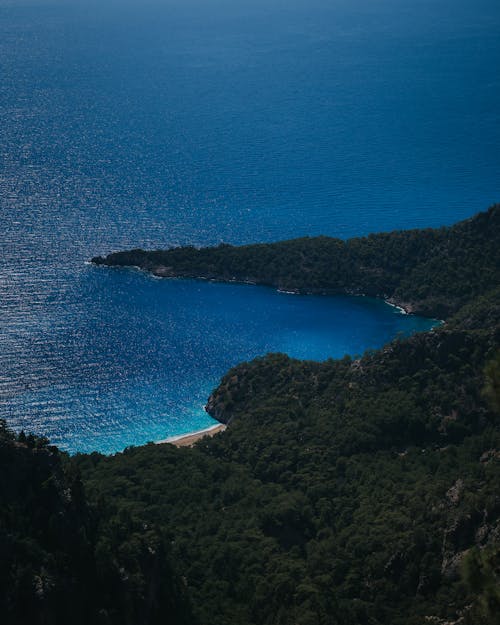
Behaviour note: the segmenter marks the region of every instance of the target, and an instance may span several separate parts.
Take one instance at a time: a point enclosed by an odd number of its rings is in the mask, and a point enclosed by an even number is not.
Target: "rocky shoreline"
[[[149,251],[134,249],[94,257],[91,262],[95,265],[113,267],[135,267],[157,278],[177,278],[257,285],[273,287],[284,293],[310,295],[364,295],[383,299],[410,314],[416,314],[435,319],[445,319],[452,316],[466,303],[497,283],[496,268],[499,262],[498,241],[500,237],[500,205],[495,205],[487,211],[449,227],[379,233],[346,241],[325,236],[302,238],[279,242],[236,246],[222,244],[215,247],[196,248],[191,246]]]
[[[138,270],[157,278],[205,281],[218,283],[273,287],[280,293],[291,295],[337,296],[370,297],[383,300],[388,304],[400,310],[401,314],[414,314],[429,317],[434,316],[417,301],[403,301],[394,296],[389,297],[383,293],[365,293],[351,288],[319,289],[287,287],[267,281],[263,281],[256,278],[242,277],[224,277],[213,274],[201,275],[197,272],[176,272],[173,268],[162,265],[154,266],[142,265],[123,265],[116,263],[108,262],[108,257],[94,257],[90,262],[94,265],[99,266],[118,267]]]

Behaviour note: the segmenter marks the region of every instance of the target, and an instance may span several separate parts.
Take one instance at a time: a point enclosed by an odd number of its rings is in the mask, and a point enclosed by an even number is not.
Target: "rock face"
[[[459,502],[463,491],[464,485],[463,480],[459,478],[451,488],[447,491],[446,496],[448,500],[452,505],[456,506]]]
[[[223,424],[228,425],[232,417],[231,410],[233,407],[232,394],[231,390],[237,390],[239,379],[237,375],[225,377],[219,387],[212,392],[209,397],[205,408],[206,412],[213,418]]]
[[[175,277],[175,273],[172,267],[168,267],[161,265],[159,265],[151,270],[152,274],[158,277]]]
[[[466,498],[466,491],[463,479],[458,478],[446,493],[443,508],[448,512],[448,524],[443,534],[441,572],[444,578],[451,581],[457,580],[460,576],[464,559],[473,547],[483,548],[489,544],[499,542],[500,523],[497,517],[500,506],[500,498],[496,503],[491,501],[491,510],[475,510],[464,513],[463,504]],[[482,454],[479,460],[482,464],[485,460],[485,453],[488,458],[495,458],[494,449]]]
[[[220,423],[227,424],[227,417],[221,403],[219,403],[216,393],[212,393],[209,397],[207,403],[205,407],[206,412],[213,418],[220,422]]]

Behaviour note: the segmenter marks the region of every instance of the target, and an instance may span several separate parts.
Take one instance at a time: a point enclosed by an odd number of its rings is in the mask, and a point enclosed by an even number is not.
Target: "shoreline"
[[[390,299],[383,299],[384,302],[388,305],[396,309],[400,314],[407,315],[414,314],[409,310],[407,309],[403,306],[399,304],[393,303],[395,302],[388,300]]]
[[[156,441],[155,444],[163,444],[167,443],[175,445],[177,447],[190,447],[199,440],[207,436],[211,437],[220,432],[226,431],[227,425],[218,422],[217,424],[201,430],[186,433],[186,434],[179,435]]]
[[[115,268],[136,271],[141,273],[153,279],[164,279],[189,281],[189,280],[222,284],[234,284],[255,286],[274,289],[277,293],[285,295],[294,295],[328,297],[344,296],[353,297],[365,297],[380,300],[392,307],[398,310],[399,313],[405,315],[415,315],[437,320],[443,322],[443,321],[434,317],[414,311],[411,303],[397,303],[392,299],[380,294],[370,295],[363,293],[355,292],[348,289],[337,291],[322,290],[314,291],[296,289],[290,290],[281,288],[272,284],[262,283],[250,280],[233,278],[227,279],[209,276],[197,275],[166,274],[158,270],[158,267],[149,268],[145,268],[138,265],[117,265],[96,263],[93,259],[84,263],[98,267]]]

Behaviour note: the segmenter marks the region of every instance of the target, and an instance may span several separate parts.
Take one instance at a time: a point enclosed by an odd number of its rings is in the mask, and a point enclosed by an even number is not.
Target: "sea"
[[[398,336],[430,329],[434,321],[406,315],[381,301],[366,298],[297,296],[258,286],[155,279],[137,271],[93,267],[87,262],[92,256],[132,247],[152,249],[180,245],[244,244],[323,234],[344,238],[388,230],[442,226],[467,218],[500,200],[500,2],[494,0],[107,0],[0,0],[0,416],[13,428],[45,436],[64,450],[107,453],[209,427],[213,422],[203,409],[209,394],[229,367],[269,352],[283,352],[297,358],[321,360],[363,353]]]

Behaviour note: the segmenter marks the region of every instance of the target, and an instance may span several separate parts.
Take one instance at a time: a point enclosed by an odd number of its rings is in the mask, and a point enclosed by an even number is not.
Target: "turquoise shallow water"
[[[67,450],[114,452],[132,444],[141,444],[209,426],[215,422],[202,410],[208,395],[219,379],[232,365],[268,352],[285,352],[294,357],[323,360],[327,358],[359,353],[370,347],[378,347],[398,334],[428,329],[433,321],[398,313],[396,309],[380,301],[367,298],[298,296],[283,294],[269,288],[230,284],[154,279],[134,270],[115,270],[88,266],[60,303],[54,300],[52,308],[32,318],[29,335],[24,342],[28,349],[12,358],[13,370],[5,372],[11,378],[6,415],[15,428],[36,429]],[[25,367],[28,359],[31,371],[14,380],[19,361]],[[13,353],[19,342],[19,336],[14,332],[11,337]]]
[[[251,1],[199,0],[88,0],[0,0],[0,416],[16,426],[47,434],[64,448],[113,450],[207,425],[200,406],[229,365],[273,349],[301,357],[318,358],[362,351],[422,322],[401,316],[377,302],[293,297],[251,287],[158,281],[130,272],[102,271],[84,264],[91,256],[133,246],[149,248],[182,244],[243,243],[318,234],[346,237],[397,228],[436,226],[465,218],[498,200],[500,125],[500,6],[497,0],[380,0],[287,0]]]

